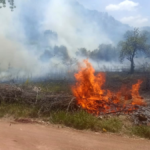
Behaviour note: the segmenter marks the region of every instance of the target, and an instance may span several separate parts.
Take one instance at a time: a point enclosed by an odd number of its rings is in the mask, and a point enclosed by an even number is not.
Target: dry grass
[[[26,105],[16,103],[10,104],[6,103],[8,104],[2,102],[0,105],[0,117],[3,117],[7,115],[7,116],[20,117],[31,117],[35,118],[38,117],[38,109],[34,107],[30,107]]]

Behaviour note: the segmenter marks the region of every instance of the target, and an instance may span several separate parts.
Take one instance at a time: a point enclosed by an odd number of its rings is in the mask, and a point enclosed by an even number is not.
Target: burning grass
[[[139,91],[140,86],[142,82],[140,79],[136,84],[133,84],[131,89],[129,89],[123,86],[119,91],[115,93],[111,91],[108,89],[104,89],[103,87],[106,79],[104,73],[100,73],[96,75],[94,74],[95,72],[94,68],[92,66],[88,61],[89,60],[84,60],[85,66],[86,67],[80,67],[80,71],[76,74],[75,75],[76,81],[77,79],[76,85],[72,87],[73,94],[74,94],[77,100],[78,105],[79,105],[90,113],[96,114],[98,115],[102,113],[111,113],[123,111],[126,113],[133,111],[137,109],[136,106],[139,105],[145,105],[145,103],[144,99],[140,96]]]
[[[144,99],[140,96],[139,91],[141,83],[143,81],[139,80],[130,87],[123,87],[117,92],[106,88],[105,84],[106,78],[104,72],[96,75],[93,68],[89,62],[85,60],[86,67],[80,67],[80,71],[75,75],[77,82],[72,88],[73,96],[70,91],[71,91],[69,83],[60,82],[46,83],[38,83],[34,84],[28,82],[22,86],[0,85],[0,97],[1,95],[0,103],[0,118],[6,115],[13,116],[16,118],[39,118],[48,120],[52,123],[59,124],[71,127],[82,130],[85,129],[96,131],[109,132],[120,133],[124,133],[144,137],[150,139],[150,127],[141,125],[140,126],[136,126],[130,115],[126,114],[136,112],[135,116],[138,121],[137,124],[139,125],[143,120],[140,121],[142,112],[145,120],[148,122],[150,118],[149,111],[150,113],[150,108],[144,108],[145,103]],[[123,113],[123,115],[131,118],[126,121],[118,117],[118,113]],[[31,90],[34,86],[42,88],[39,92]],[[107,117],[109,113],[112,117]],[[117,84],[117,81],[114,82]],[[129,125],[126,123],[129,122]]]

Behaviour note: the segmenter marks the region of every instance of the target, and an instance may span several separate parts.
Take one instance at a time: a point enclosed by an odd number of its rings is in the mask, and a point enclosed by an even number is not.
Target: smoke
[[[49,44],[53,47],[57,45],[57,46],[61,46],[62,45],[66,46],[70,53],[70,55],[73,55],[75,51],[79,48],[84,47],[89,49],[93,49],[97,48],[99,44],[104,43],[111,43],[111,40],[104,34],[102,29],[99,28],[101,27],[94,22],[91,22],[91,19],[88,14],[89,12],[81,5],[77,2],[73,0],[57,0],[39,1],[33,0],[32,2],[28,0],[21,2],[22,6],[20,10],[20,14],[21,26],[23,27],[24,33],[28,39],[29,40],[33,42],[38,41],[39,45],[43,44],[43,34],[45,30],[47,30],[55,32],[58,36],[57,40],[55,40],[49,39]]]
[[[119,50],[114,46],[110,44],[100,44],[98,48],[92,51],[88,51],[87,49],[83,48],[79,49],[76,53],[77,56],[87,57],[93,60],[97,61],[101,61],[110,62],[115,60],[116,62],[119,61]]]
[[[9,76],[8,69],[10,65],[15,69],[13,70],[18,70],[21,68],[25,68],[23,69],[27,71],[27,73],[30,69],[30,65],[32,66],[34,61],[31,61],[30,63],[30,55],[29,58],[27,52],[26,52],[23,47],[25,46],[20,45],[18,41],[11,39],[15,37],[16,37],[14,26],[15,26],[15,22],[13,22],[13,15],[9,9],[10,8],[5,8],[7,9],[1,9],[0,12],[2,14],[0,18],[0,25],[1,23],[0,30],[0,78],[4,78],[8,76]]]
[[[25,76],[32,75],[33,77],[46,75],[56,70],[56,64],[58,69],[67,70],[67,65],[70,63],[74,64],[73,59],[75,61],[76,53],[79,49],[83,47],[88,50],[92,50],[97,49],[100,44],[104,43],[108,44],[113,43],[108,36],[103,30],[96,22],[92,20],[93,16],[89,13],[94,14],[94,11],[91,12],[74,0],[44,0],[40,1],[34,0],[16,0],[15,2],[17,7],[12,13],[9,8],[1,9],[0,12],[2,14],[0,20],[1,27],[0,28],[0,69],[1,70],[0,77],[3,78],[6,74],[10,74],[14,76]]]
[[[44,24],[45,29],[49,29],[53,31],[57,32],[58,36],[59,36],[57,44],[60,45],[65,45],[70,50],[71,55],[72,54],[71,52],[75,52],[78,48],[84,47],[88,49],[95,49],[101,43],[110,42],[110,41],[105,35],[100,28],[96,23],[90,21],[86,12],[84,12],[85,10],[82,5],[72,0],[53,0],[49,2],[49,7],[46,12],[46,16]]]

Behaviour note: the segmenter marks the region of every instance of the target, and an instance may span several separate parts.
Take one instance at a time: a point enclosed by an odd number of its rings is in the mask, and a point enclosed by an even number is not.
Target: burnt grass
[[[88,130],[106,132],[111,132],[116,133],[127,134],[131,136],[135,135],[141,137],[150,139],[150,126],[142,125],[135,125],[131,117],[127,115],[111,115],[101,117],[94,115],[88,113],[82,109],[78,107],[73,107],[69,110],[68,107],[60,107],[60,104],[53,109],[51,109],[45,112],[39,110],[42,108],[37,105],[32,105],[26,102],[22,99],[19,101],[11,101],[7,102],[1,98],[0,101],[0,118],[5,117],[12,116],[16,119],[21,118],[34,118],[39,119],[63,126],[63,125],[81,130]],[[127,88],[131,89],[132,84],[135,84],[140,78],[143,82],[140,88],[140,95],[144,98],[148,105],[150,104],[150,76],[144,73],[136,73],[132,75],[126,73],[122,73],[106,72],[106,82],[103,88],[108,89],[116,93],[124,84]],[[53,81],[48,79],[47,81],[37,82],[27,81],[19,85],[22,89],[26,89],[31,90],[31,87],[36,86],[41,87],[41,89],[44,94],[57,95],[72,95],[71,87],[75,82],[74,80],[70,81],[62,80],[57,80]]]
[[[106,81],[104,87],[106,89],[110,89],[110,90],[115,92],[119,90],[121,87],[123,85],[130,89],[131,89],[132,85],[136,83],[137,83],[138,80],[142,80],[143,83],[141,84],[140,89],[140,93],[142,94],[146,92],[147,94],[150,90],[150,74],[146,73],[137,73],[133,74],[118,72],[119,73],[113,72],[107,72],[106,75]]]

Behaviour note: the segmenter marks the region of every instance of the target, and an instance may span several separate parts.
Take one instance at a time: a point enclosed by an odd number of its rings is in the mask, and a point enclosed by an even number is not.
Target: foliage
[[[16,9],[16,6],[14,6],[14,0],[8,0],[9,5],[10,3],[10,8],[12,12],[15,7]],[[0,0],[0,4],[3,4],[3,7],[6,7],[6,0]],[[1,5],[0,8],[2,8]]]
[[[148,32],[141,32],[137,29],[139,28],[136,28],[132,31],[127,31],[125,35],[124,34],[125,40],[126,41],[121,41],[119,44],[120,49],[121,47],[120,55],[120,59],[122,62],[125,58],[127,59],[131,62],[131,66],[130,71],[132,73],[134,73],[135,64],[134,63],[134,58],[139,56],[139,53],[143,55],[144,54],[148,54],[150,49],[150,45],[147,44],[148,37],[147,39]]]

